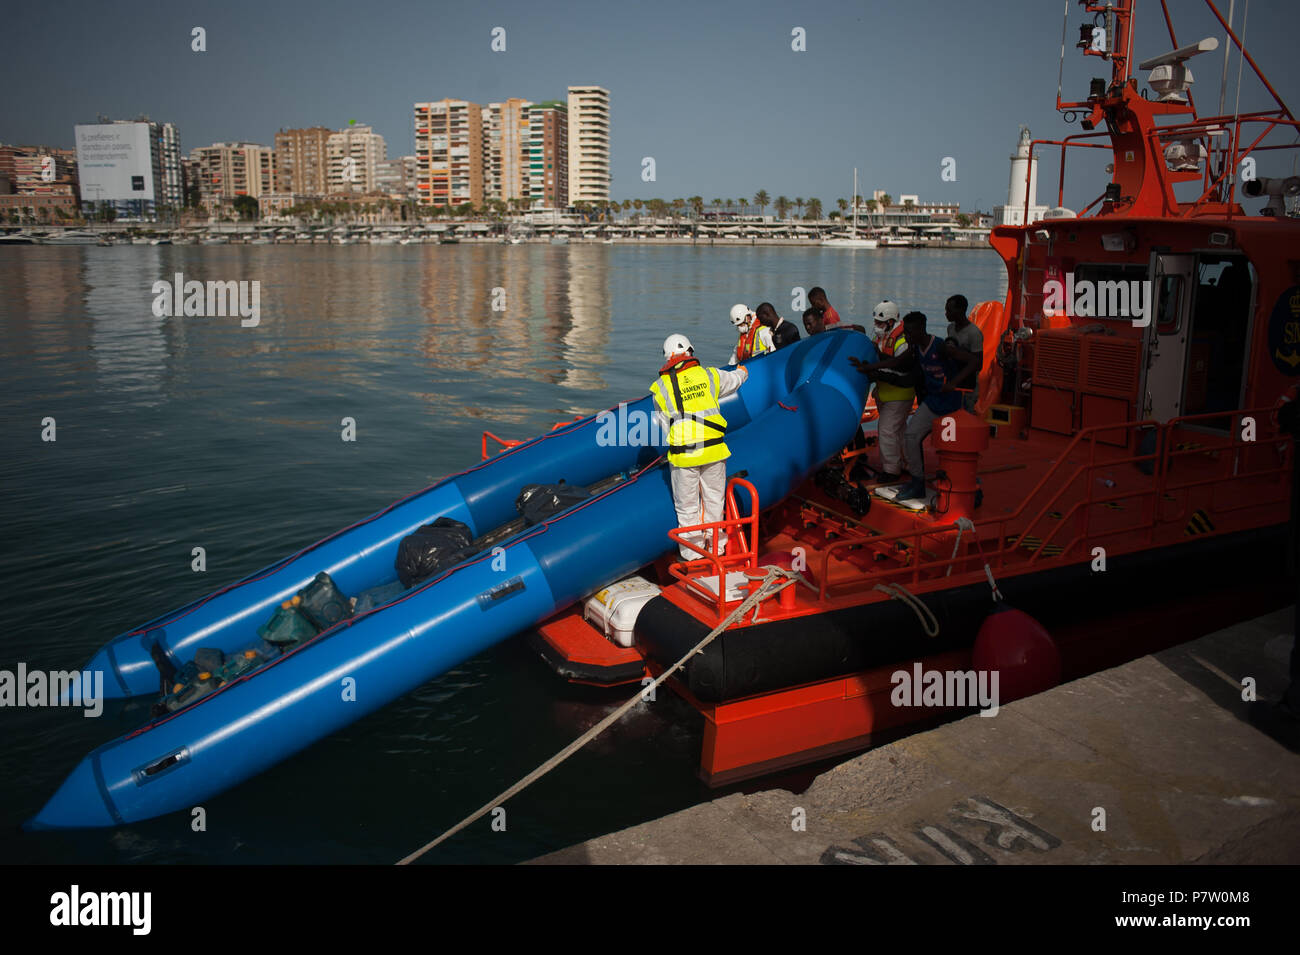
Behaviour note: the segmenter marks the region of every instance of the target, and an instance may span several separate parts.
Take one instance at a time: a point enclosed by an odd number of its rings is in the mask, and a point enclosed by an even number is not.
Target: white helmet
[[[672,334],[665,339],[663,346],[663,354],[665,360],[671,359],[674,355],[684,354],[693,355],[693,347],[687,337],[681,334]]]
[[[896,303],[889,300],[885,300],[878,304],[873,311],[873,318],[876,322],[887,323],[891,325],[897,321],[899,317],[899,309]]]
[[[738,329],[745,329],[754,317],[754,313],[747,305],[741,304],[732,305],[730,312],[730,322]]]

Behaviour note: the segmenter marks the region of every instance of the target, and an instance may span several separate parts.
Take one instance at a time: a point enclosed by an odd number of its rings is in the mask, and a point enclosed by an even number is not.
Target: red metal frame
[[[728,570],[744,569],[752,573],[758,572],[759,499],[757,490],[751,482],[739,477],[733,477],[728,480],[724,520],[672,529],[667,535],[676,544],[701,555],[700,559],[674,562],[668,566],[668,573],[681,582],[688,591],[715,604],[719,621],[726,615],[728,606],[740,601],[726,601],[726,577]],[[734,490],[738,486],[748,491],[750,498],[750,512],[748,517],[740,517]],[[706,550],[686,538],[684,534],[700,534],[711,531],[710,549]],[[718,580],[718,591],[716,595],[699,584],[698,579],[712,576]],[[725,555],[718,552],[719,530],[727,534],[728,540]]]
[[[1100,56],[1112,62],[1111,86],[1104,95],[1081,101],[1062,102],[1058,91],[1056,106],[1060,112],[1085,113],[1090,127],[1106,122],[1107,131],[1071,135],[1062,140],[1031,140],[1027,169],[1024,226],[1028,226],[1028,190],[1034,170],[1033,157],[1035,145],[1048,144],[1062,147],[1058,207],[1062,202],[1067,147],[1107,148],[1099,144],[1081,143],[1072,140],[1108,136],[1115,156],[1113,183],[1124,181],[1139,187],[1136,194],[1103,203],[1104,193],[1077,214],[1080,219],[1101,202],[1100,214],[1136,216],[1187,217],[1206,213],[1231,219],[1245,214],[1235,202],[1236,172],[1243,160],[1256,150],[1298,148],[1296,143],[1263,144],[1263,139],[1276,128],[1287,127],[1300,133],[1299,123],[1211,0],[1205,2],[1276,103],[1276,108],[1229,116],[1198,117],[1190,90],[1186,102],[1148,100],[1140,95],[1130,70],[1133,8],[1132,0],[1117,0],[1113,3],[1084,4],[1085,13],[1115,16],[1117,25],[1107,50],[1084,49],[1084,56]],[[1207,152],[1203,170],[1171,171],[1165,162],[1161,140],[1191,138],[1202,142]],[[1191,202],[1179,202],[1172,184],[1200,179],[1205,183],[1201,195]],[[1243,127],[1250,123],[1266,123],[1264,130],[1243,150],[1241,146]],[[1189,115],[1191,119],[1183,123],[1157,126],[1156,116]],[[1160,0],[1171,42],[1178,47],[1166,0]],[[1129,150],[1142,153],[1138,163],[1121,161]],[[1215,134],[1228,134],[1225,147],[1214,146]],[[1219,173],[1212,173],[1217,158]]]
[[[920,590],[941,589],[979,579],[985,562],[1000,572],[1022,572],[1078,562],[1072,551],[1081,543],[1132,533],[1143,525],[1106,530],[1089,530],[1094,506],[1133,499],[1142,503],[1149,543],[1154,543],[1158,526],[1185,525],[1188,515],[1186,497],[1176,515],[1161,514],[1160,504],[1173,492],[1186,492],[1199,487],[1221,488],[1250,479],[1277,478],[1277,499],[1254,497],[1246,504],[1235,507],[1210,505],[1214,515],[1286,501],[1290,490],[1283,477],[1289,473],[1294,449],[1286,434],[1264,434],[1253,442],[1240,441],[1240,430],[1234,427],[1225,442],[1212,447],[1179,451],[1173,438],[1189,423],[1253,416],[1261,430],[1272,409],[1254,409],[1186,416],[1161,424],[1152,420],[1100,425],[1080,430],[1011,514],[976,524],[976,530],[964,554],[927,559],[923,543],[930,538],[950,552],[957,529],[956,524],[924,525],[899,534],[852,537],[830,543],[821,553],[818,602],[829,601],[829,587],[849,583],[849,579],[832,582],[829,578],[831,556],[850,547],[865,547],[897,555],[896,542],[907,543],[908,565],[873,572],[874,579],[906,582]],[[1150,428],[1157,433],[1158,452],[1097,459],[1098,439],[1123,429],[1138,431]],[[1145,462],[1155,463],[1154,480],[1149,487],[1098,495],[1096,471]],[[1200,454],[1219,451],[1222,469],[1236,471],[1177,483],[1170,481],[1170,460]],[[1069,489],[1081,476],[1087,481],[1087,499],[1077,501],[1034,550],[1026,552],[1019,542],[1041,527]],[[1255,470],[1236,470],[1246,452],[1272,446],[1283,451],[1281,465]],[[1058,555],[1045,554],[1056,534],[1080,513],[1085,523]],[[1054,484],[1055,488],[1012,542],[1006,534],[1025,517],[1037,497]],[[1062,478],[1071,455],[1086,442],[1089,459]],[[1241,529],[1219,524],[1204,537]],[[953,567],[952,576],[939,573]]]

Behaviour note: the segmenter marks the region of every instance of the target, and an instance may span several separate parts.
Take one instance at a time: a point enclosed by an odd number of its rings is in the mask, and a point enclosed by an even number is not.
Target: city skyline
[[[130,27],[133,48],[151,51],[138,62],[118,56],[107,74],[93,57],[72,58],[50,73],[38,11],[17,8],[10,15],[11,45],[0,72],[11,90],[37,74],[45,80],[10,108],[0,139],[17,144],[70,145],[72,127],[100,115],[149,117],[179,127],[183,153],[214,142],[272,143],[278,129],[368,124],[388,142],[390,156],[414,153],[411,104],[452,97],[483,104],[535,93],[535,102],[561,97],[569,85],[592,83],[610,90],[617,114],[611,145],[611,198],[751,196],[758,191],[820,197],[825,205],[850,194],[852,167],[860,168],[860,192],[918,193],[925,199],[987,210],[1005,197],[1007,164],[1021,122],[1043,138],[1072,133],[1053,109],[1051,81],[1060,55],[1061,7],[1025,0],[995,20],[979,5],[931,0],[902,10],[836,1],[798,9],[775,3],[698,7],[667,1],[649,12],[575,3],[556,13],[509,2],[440,9],[404,2],[381,5],[357,22],[353,6],[325,0],[308,19],[292,6],[255,7],[240,0],[209,9],[161,10],[131,2],[104,8],[71,0],[65,37],[73,48]],[[1285,99],[1295,100],[1299,74],[1281,26],[1295,18],[1286,3],[1255,0],[1246,25],[1246,43]],[[1170,46],[1157,6],[1138,10],[1140,55],[1163,53]],[[1223,50],[1194,61],[1201,103],[1217,103]],[[1066,204],[1084,205],[1105,173],[1088,157],[1066,191]],[[1098,67],[1066,50],[1065,96],[1081,96]],[[1179,11],[1182,36],[1222,36],[1222,29],[1201,9]],[[1040,201],[1055,205],[1056,158],[1049,149],[1042,156]],[[1248,68],[1242,76],[1240,108],[1254,108],[1266,95]],[[914,13],[927,11],[943,31],[916,31]],[[1227,103],[1236,104],[1236,55],[1228,71]],[[204,28],[205,52],[191,50],[193,28]],[[438,44],[430,46],[418,26],[437,24]],[[940,178],[943,159],[954,159],[955,179]],[[1066,46],[1077,31],[1078,10],[1071,9]],[[645,158],[654,159],[655,180],[642,179]],[[794,30],[803,30],[803,52],[792,50]],[[504,50],[492,50],[499,27]]]

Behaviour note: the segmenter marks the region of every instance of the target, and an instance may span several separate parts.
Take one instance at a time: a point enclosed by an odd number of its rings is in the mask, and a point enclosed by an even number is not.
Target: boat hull
[[[965,586],[916,594],[939,620],[939,635],[927,637],[914,611],[898,600],[883,600],[726,631],[690,660],[677,675],[686,689],[701,703],[721,703],[971,647],[991,605],[989,585],[982,580]],[[1277,579],[1279,594],[1290,592],[1280,584],[1285,559],[1285,527],[1276,526],[1111,557],[1107,573],[1092,573],[1089,563],[998,578],[998,586],[1009,605],[1032,616],[1048,629],[1080,623],[1080,607],[1111,615],[1137,611],[1155,600],[1170,601]],[[661,595],[647,603],[637,619],[636,640],[648,657],[663,666],[672,664],[703,638],[712,627]]]

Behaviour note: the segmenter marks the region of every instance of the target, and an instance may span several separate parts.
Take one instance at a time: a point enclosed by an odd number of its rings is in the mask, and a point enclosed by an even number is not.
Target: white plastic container
[[[644,604],[661,593],[659,587],[639,576],[634,575],[607,587],[587,599],[584,606],[584,620],[590,621],[601,630],[610,641],[622,647],[631,647],[634,642],[634,624]]]

